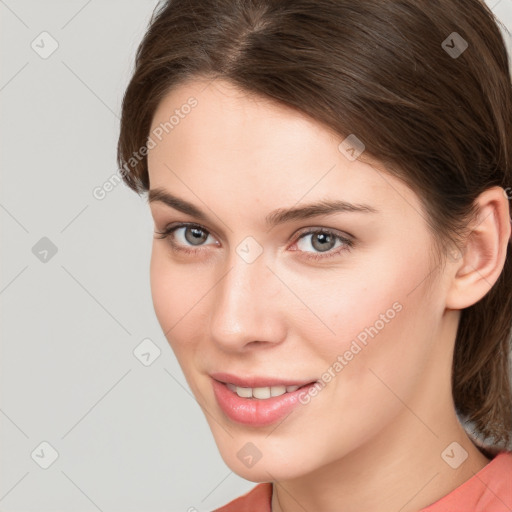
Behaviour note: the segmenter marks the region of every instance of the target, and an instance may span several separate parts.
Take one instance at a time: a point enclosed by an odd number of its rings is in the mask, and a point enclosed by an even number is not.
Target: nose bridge
[[[210,329],[213,341],[226,348],[237,349],[253,341],[276,342],[280,340],[283,333],[277,296],[278,292],[279,282],[273,274],[267,267],[266,262],[262,254],[252,261],[234,249],[230,256],[226,271],[218,283],[212,296],[213,304]]]

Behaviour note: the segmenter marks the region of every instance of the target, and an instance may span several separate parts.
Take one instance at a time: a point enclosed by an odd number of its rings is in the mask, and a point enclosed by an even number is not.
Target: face
[[[153,146],[148,155],[151,194],[150,205],[156,233],[153,244],[151,262],[151,289],[156,316],[206,417],[224,461],[237,473],[252,482],[292,478],[308,473],[377,442],[404,414],[403,402],[421,405],[441,391],[432,370],[446,344],[440,343],[446,283],[427,279],[434,266],[431,255],[432,239],[417,195],[375,163],[364,161],[364,152],[356,160],[338,146],[345,139],[296,111],[264,99],[247,94],[222,81],[206,82],[196,80],[173,90],[160,104],[151,126]],[[331,209],[309,207],[319,203]]]

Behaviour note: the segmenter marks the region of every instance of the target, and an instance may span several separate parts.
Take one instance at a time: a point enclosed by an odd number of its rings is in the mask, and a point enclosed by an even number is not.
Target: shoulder
[[[512,452],[504,451],[499,453],[483,468],[467,481],[433,504],[421,511],[423,512],[500,512],[512,510]]]
[[[239,497],[225,505],[213,511],[214,512],[271,512],[272,483],[260,483],[247,493]]]

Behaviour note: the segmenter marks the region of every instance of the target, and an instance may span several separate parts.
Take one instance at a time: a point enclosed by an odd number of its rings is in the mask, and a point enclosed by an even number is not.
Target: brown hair
[[[480,0],[266,0],[169,0],[156,9],[137,52],[135,70],[124,96],[117,158],[126,184],[138,193],[148,191],[149,181],[145,151],[153,116],[161,100],[171,89],[194,78],[226,79],[246,92],[273,99],[307,115],[344,137],[354,133],[365,145],[365,153],[384,164],[386,170],[401,179],[419,195],[439,253],[447,257],[475,214],[475,198],[494,184],[509,190],[512,185],[512,88],[507,52],[497,21],[488,7]],[[512,430],[512,395],[509,362],[512,339],[512,261],[509,247],[504,268],[497,282],[481,300],[461,312],[453,360],[452,391],[457,414],[490,449],[510,445]]]

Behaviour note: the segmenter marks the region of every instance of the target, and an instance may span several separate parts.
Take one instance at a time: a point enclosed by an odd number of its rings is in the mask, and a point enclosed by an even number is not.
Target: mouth
[[[210,375],[215,380],[225,385],[233,392],[242,398],[267,399],[294,392],[317,381],[316,379],[308,380],[285,379],[274,377],[240,377],[235,375],[224,373],[215,373]]]
[[[303,393],[307,392],[309,388],[315,385],[319,381],[302,381],[267,378],[240,378],[230,375],[211,374],[214,394],[218,404],[228,418],[237,423],[259,427],[274,423],[291,413],[294,408],[301,403],[300,398]]]
[[[304,384],[300,386],[296,385],[277,385],[265,387],[243,387],[237,386],[231,383],[225,383],[228,389],[236,393],[239,397],[243,398],[264,400],[275,397],[281,396],[285,394],[294,392],[313,383]]]

